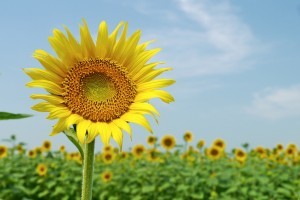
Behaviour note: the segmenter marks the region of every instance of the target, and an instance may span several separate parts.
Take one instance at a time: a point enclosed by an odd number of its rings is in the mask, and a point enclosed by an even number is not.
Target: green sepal
[[[83,147],[81,145],[78,139],[77,140],[76,131],[72,128],[71,128],[68,130],[63,131],[63,132],[68,138],[77,148],[81,155],[82,159],[84,159]]]

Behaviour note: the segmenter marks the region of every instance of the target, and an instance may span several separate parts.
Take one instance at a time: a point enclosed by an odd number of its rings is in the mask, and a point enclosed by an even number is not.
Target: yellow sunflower
[[[5,146],[0,145],[0,158],[2,158],[6,157],[8,152],[8,148]]]
[[[28,152],[28,156],[31,158],[35,158],[37,155],[36,151],[34,150],[29,150]]]
[[[44,164],[42,163],[38,165],[36,169],[36,173],[37,172],[39,176],[45,176],[47,173],[47,166]]]
[[[115,154],[113,151],[107,151],[103,153],[102,152],[101,156],[104,163],[109,164],[113,162],[115,158],[116,155]]]
[[[219,148],[221,147],[215,146],[211,146],[213,147],[208,148],[206,151],[207,156],[212,159],[215,160],[219,159],[222,155],[223,149]]]
[[[46,140],[45,142],[44,140],[42,147],[43,151],[48,152],[51,150],[52,145],[50,141]]]
[[[62,153],[66,152],[65,151],[65,146],[63,145],[61,145],[59,151]]]
[[[242,149],[237,148],[237,150],[236,148],[234,152],[235,156],[235,159],[242,164],[246,161],[247,155]]]
[[[153,146],[157,141],[157,137],[150,135],[152,136],[148,136],[147,140],[147,144],[151,146]]]
[[[204,140],[200,140],[197,144],[197,148],[200,149],[202,149],[205,144],[205,141]]]
[[[193,139],[193,134],[189,131],[187,131],[184,135],[183,137],[186,142],[191,142]]]
[[[113,174],[109,171],[104,171],[101,175],[101,180],[105,183],[109,182],[110,181],[111,181]]]
[[[223,151],[226,147],[226,145],[225,141],[219,138],[220,139],[216,139],[213,143],[213,145],[218,147],[222,149]]]
[[[29,87],[36,87],[45,89],[49,94],[33,94],[31,98],[45,100],[32,107],[35,110],[41,112],[49,112],[48,119],[59,119],[53,128],[51,135],[54,135],[69,129],[71,125],[76,125],[77,137],[81,143],[92,142],[97,135],[99,135],[104,144],[108,144],[111,137],[122,147],[123,135],[122,130],[127,131],[131,137],[131,128],[128,123],[135,123],[142,126],[152,133],[152,130],[148,121],[144,115],[149,114],[156,119],[159,114],[153,105],[149,103],[149,99],[158,98],[167,104],[175,100],[172,96],[161,88],[171,85],[176,81],[170,79],[162,78],[156,79],[156,77],[165,72],[171,70],[171,67],[159,68],[155,68],[162,62],[147,62],[161,50],[159,48],[151,49],[146,49],[151,42],[139,43],[141,32],[139,29],[127,38],[128,24],[121,22],[109,36],[107,25],[105,21],[100,23],[96,40],[94,42],[89,30],[87,23],[83,20],[83,24],[80,28],[80,42],[76,40],[70,31],[65,27],[66,34],[57,29],[54,29],[53,36],[48,39],[57,56],[54,56],[43,50],[36,50],[33,55],[41,64],[45,69],[31,68],[24,69],[25,73],[33,79],[33,80],[26,85]],[[119,30],[122,29],[119,37]]]
[[[141,158],[145,152],[146,150],[144,146],[140,144],[136,145],[135,145],[132,150],[132,153],[135,158]]]
[[[113,151],[113,146],[109,144],[107,146],[106,144],[103,148],[103,152],[109,152]]]
[[[166,135],[161,139],[161,143],[162,147],[166,149],[166,150],[170,150],[173,149],[176,144],[176,140],[175,140],[174,136],[170,135]]]

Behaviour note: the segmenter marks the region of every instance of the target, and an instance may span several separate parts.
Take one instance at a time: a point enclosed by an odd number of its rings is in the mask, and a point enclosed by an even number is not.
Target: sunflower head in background
[[[121,146],[123,141],[123,130],[132,135],[131,128],[128,123],[135,123],[145,127],[149,132],[153,132],[145,115],[149,114],[155,118],[160,114],[148,100],[158,98],[167,104],[175,100],[168,92],[161,89],[174,83],[173,79],[156,78],[161,74],[172,69],[168,67],[156,69],[161,62],[148,62],[152,57],[159,52],[160,48],[146,49],[151,42],[139,43],[142,31],[138,30],[127,38],[128,24],[121,22],[110,35],[105,21],[100,23],[95,42],[90,33],[87,23],[83,19],[83,24],[80,28],[80,41],[76,40],[69,30],[65,28],[66,34],[57,29],[53,29],[53,36],[49,37],[49,41],[56,55],[52,55],[44,50],[37,49],[33,55],[41,64],[45,68],[24,68],[25,73],[31,77],[33,81],[26,83],[28,87],[44,88],[49,94],[32,94],[31,98],[44,100],[32,107],[36,111],[49,113],[48,119],[58,119],[52,131],[51,136],[71,128],[71,124],[76,126],[77,137],[80,143],[91,143],[99,134],[104,144],[108,144],[111,137]]]

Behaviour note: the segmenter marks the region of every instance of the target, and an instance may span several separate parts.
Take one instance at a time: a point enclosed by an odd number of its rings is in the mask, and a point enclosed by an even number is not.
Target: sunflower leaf
[[[82,159],[84,158],[83,148],[82,147],[78,139],[77,140],[76,131],[73,129],[71,128],[68,130],[63,131],[63,132],[68,138],[77,148],[81,155]]]
[[[0,120],[7,120],[14,119],[18,119],[30,117],[33,115],[25,114],[17,114],[5,112],[0,112]]]

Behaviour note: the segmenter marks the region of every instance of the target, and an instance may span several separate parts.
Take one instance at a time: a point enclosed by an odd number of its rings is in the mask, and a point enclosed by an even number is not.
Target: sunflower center
[[[64,91],[63,95],[66,106],[70,109],[72,113],[77,114],[88,120],[95,122],[110,122],[113,120],[118,118],[129,110],[130,105],[132,104],[137,93],[135,84],[131,79],[126,69],[112,60],[108,59],[95,59],[97,58],[86,61],[81,61],[75,64],[69,71],[62,84]]]
[[[115,96],[116,92],[116,90],[113,82],[110,77],[102,73],[92,73],[83,78],[82,82],[82,86],[84,93],[84,94],[89,100],[97,102],[102,102]]]

